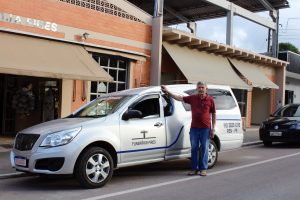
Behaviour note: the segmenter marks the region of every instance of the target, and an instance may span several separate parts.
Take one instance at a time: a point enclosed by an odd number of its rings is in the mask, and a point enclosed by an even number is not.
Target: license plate
[[[270,132],[270,136],[282,136],[282,132]]]
[[[27,162],[26,158],[22,157],[15,157],[15,163],[16,165],[26,167],[27,166]]]

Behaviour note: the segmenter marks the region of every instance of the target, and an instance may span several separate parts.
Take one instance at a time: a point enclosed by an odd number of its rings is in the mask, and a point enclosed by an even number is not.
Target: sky
[[[267,47],[268,29],[260,25],[254,23],[248,20],[247,20],[235,15],[233,23],[233,46],[245,49],[259,53],[267,52]],[[300,0],[288,0],[289,2],[290,8],[282,9],[279,12],[280,19],[279,22],[279,42],[289,42],[296,46],[300,51]],[[226,43],[226,18],[220,18],[216,19],[201,21],[197,22],[197,36],[201,37],[222,43]],[[258,15],[265,17],[271,20],[267,12],[263,13],[258,13]],[[185,25],[180,25],[174,26],[178,28],[186,30]]]

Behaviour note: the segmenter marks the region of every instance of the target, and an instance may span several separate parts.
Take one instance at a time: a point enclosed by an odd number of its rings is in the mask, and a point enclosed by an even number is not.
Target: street
[[[219,160],[216,166],[212,169],[208,171],[208,177],[192,176],[185,175],[189,169],[189,160],[177,160],[120,169],[116,170],[111,182],[102,188],[90,190],[82,189],[74,179],[68,177],[58,178],[42,178],[35,176],[31,176],[11,178],[2,178],[0,182],[0,199],[21,199],[25,200],[46,199],[61,199],[68,200],[83,199],[87,200],[106,199],[120,199],[124,200],[153,199],[165,200],[184,199],[220,199],[224,200],[247,199],[267,199],[278,200],[285,199],[296,200],[300,199],[300,195],[299,191],[300,185],[299,179],[300,151],[300,145],[275,144],[271,147],[265,147],[259,144],[225,152],[219,153]]]

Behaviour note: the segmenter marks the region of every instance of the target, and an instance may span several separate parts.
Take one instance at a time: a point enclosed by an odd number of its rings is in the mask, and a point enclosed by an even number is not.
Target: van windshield
[[[76,113],[70,116],[70,117],[74,118],[79,117],[89,117],[94,118],[103,117],[113,113],[131,97],[132,96],[109,96],[107,97],[102,97],[98,98],[93,101],[88,105],[84,107]]]

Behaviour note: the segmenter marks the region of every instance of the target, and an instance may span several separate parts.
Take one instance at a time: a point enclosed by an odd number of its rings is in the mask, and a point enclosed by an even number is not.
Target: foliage
[[[280,43],[279,46],[279,51],[290,51],[295,53],[300,54],[300,53],[297,47],[290,43]]]

